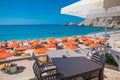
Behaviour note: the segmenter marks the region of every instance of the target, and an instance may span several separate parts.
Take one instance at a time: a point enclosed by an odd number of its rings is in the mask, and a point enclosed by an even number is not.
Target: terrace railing
[[[0,64],[4,63],[8,63],[13,61],[26,60],[30,59],[34,59],[32,55],[31,56],[25,57],[19,56],[21,57],[14,57],[3,60],[0,60]],[[45,54],[41,54],[43,55],[36,55],[36,57],[43,57],[47,55]]]

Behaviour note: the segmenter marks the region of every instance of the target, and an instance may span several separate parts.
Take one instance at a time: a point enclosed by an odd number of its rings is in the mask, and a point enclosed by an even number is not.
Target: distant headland
[[[102,17],[91,19],[85,19],[83,22],[77,23],[72,22],[65,24],[64,25],[68,26],[66,25],[71,26],[90,26],[99,27],[103,27],[107,25],[107,27],[114,28],[120,28],[120,16],[116,16],[114,17],[107,17],[107,19]]]

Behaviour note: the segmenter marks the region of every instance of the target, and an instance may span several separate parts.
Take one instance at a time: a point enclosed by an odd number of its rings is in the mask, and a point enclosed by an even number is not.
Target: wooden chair
[[[104,56],[99,54],[100,53],[94,53],[91,58],[92,61],[102,66],[102,73],[104,71],[104,67],[106,60]],[[82,79],[89,80],[99,77],[98,71],[93,73],[92,73],[84,75],[84,76],[81,77],[84,78]]]
[[[104,56],[102,55],[104,54],[94,53],[91,58],[92,61],[97,63],[98,64],[103,66],[104,67],[106,60]]]
[[[33,70],[37,79],[38,80],[61,80],[62,76],[58,73],[56,68],[47,68],[52,66],[48,64],[48,66],[46,62],[45,64],[38,60],[37,59],[34,54],[35,61],[33,65]]]

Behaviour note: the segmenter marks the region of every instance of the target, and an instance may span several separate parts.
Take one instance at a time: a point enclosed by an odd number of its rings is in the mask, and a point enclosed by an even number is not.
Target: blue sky
[[[16,24],[63,24],[69,22],[77,22],[77,23],[82,21],[83,19],[78,17],[66,15],[60,14],[60,11],[62,7],[66,6],[75,2],[80,1],[78,0],[0,0],[0,25],[7,25],[11,24],[9,25]]]

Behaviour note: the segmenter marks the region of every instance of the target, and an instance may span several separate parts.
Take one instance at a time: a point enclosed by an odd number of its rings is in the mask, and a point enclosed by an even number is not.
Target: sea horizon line
[[[1,26],[26,26],[39,25],[63,25],[61,24],[6,24],[4,25],[0,25]]]

